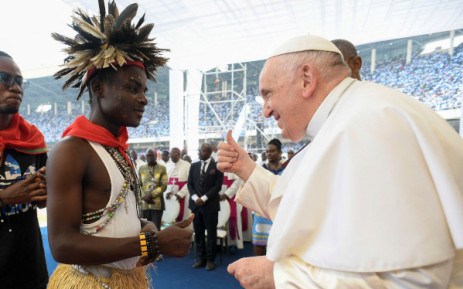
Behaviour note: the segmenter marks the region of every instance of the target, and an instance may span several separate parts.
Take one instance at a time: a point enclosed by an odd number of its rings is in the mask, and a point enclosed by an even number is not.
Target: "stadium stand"
[[[371,66],[367,63],[363,64],[364,69],[362,75],[363,80],[382,84],[399,90],[423,102],[432,109],[437,111],[461,108],[461,101],[463,90],[463,43],[454,49],[454,54],[451,58],[447,52],[436,52],[429,54],[415,56],[410,64],[406,65],[404,57],[377,64],[375,72],[371,75],[367,69]]]
[[[424,55],[415,54],[410,64],[405,64],[405,56],[399,57],[386,61],[378,62],[374,73],[370,74],[369,63],[364,63],[361,74],[363,80],[378,83],[395,88],[421,101],[434,110],[438,111],[461,108],[461,100],[463,96],[463,43],[454,49],[454,54],[451,58],[445,51],[437,51]],[[21,113],[30,122],[36,124],[45,136],[47,143],[55,143],[61,138],[61,134],[64,130],[82,112],[82,103],[75,101],[76,92],[71,89],[65,92],[61,90],[63,80],[55,80],[51,77],[40,78],[27,80],[25,98]],[[141,124],[138,128],[130,128],[129,133],[132,138],[141,138],[164,137],[169,136],[168,69],[160,71],[157,84],[149,84],[149,104],[146,108]],[[264,61],[256,61],[251,64],[253,73],[248,73],[247,102],[251,108],[252,121],[262,124],[264,129],[275,128],[276,124],[272,119],[264,119],[261,105],[256,102],[255,98],[258,94],[258,72],[262,67]],[[210,103],[221,120],[225,120],[229,124],[235,123],[245,102],[235,102],[232,108],[232,103],[224,101],[230,95],[218,93],[209,97]],[[223,129],[208,104],[200,103],[199,133],[212,132]],[[43,103],[52,105],[52,109],[46,112],[35,112],[36,108]],[[283,150],[297,149],[302,145],[287,143]],[[71,114],[67,113],[67,102],[71,102]],[[154,91],[158,92],[159,96],[155,104],[154,100]],[[25,111],[28,104],[31,109],[30,115]],[[89,95],[84,95],[83,99],[87,101]],[[87,103],[84,111],[89,112]],[[54,103],[57,107],[55,116]]]

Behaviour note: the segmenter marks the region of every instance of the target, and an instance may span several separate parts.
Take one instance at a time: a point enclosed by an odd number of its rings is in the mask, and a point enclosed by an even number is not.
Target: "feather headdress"
[[[167,62],[167,58],[160,56],[161,52],[169,50],[158,48],[149,35],[154,25],[150,24],[143,25],[145,13],[134,26],[131,22],[137,13],[138,3],[131,4],[120,13],[114,1],[108,1],[108,15],[106,12],[104,0],[98,0],[100,15],[91,17],[81,9],[77,9],[72,17],[73,23],[69,26],[78,33],[74,39],[55,33],[51,33],[54,39],[63,43],[68,47],[63,50],[69,55],[65,60],[64,67],[54,75],[56,80],[66,76],[68,78],[61,89],[65,90],[70,86],[79,89],[78,100],[85,91],[91,75],[97,70],[111,67],[116,69],[126,64],[143,63],[139,66],[144,67],[148,79],[155,81],[155,74],[158,67],[162,66]]]

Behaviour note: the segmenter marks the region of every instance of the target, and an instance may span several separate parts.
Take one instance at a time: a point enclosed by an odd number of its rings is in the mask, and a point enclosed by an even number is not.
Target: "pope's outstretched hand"
[[[236,143],[232,136],[232,131],[228,130],[226,137],[226,142],[221,142],[218,146],[219,151],[218,154],[218,162],[217,166],[220,171],[225,172],[229,172],[234,173],[240,177],[243,181],[247,181],[252,172],[256,166],[255,162],[251,159],[244,149]]]
[[[275,289],[273,270],[274,262],[270,261],[264,256],[259,256],[257,257],[253,257],[243,258],[233,263],[228,266],[227,271],[234,276],[239,281],[241,286],[246,289]]]

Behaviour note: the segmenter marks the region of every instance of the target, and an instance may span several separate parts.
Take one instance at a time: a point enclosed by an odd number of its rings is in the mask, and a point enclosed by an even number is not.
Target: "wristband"
[[[147,244],[150,244],[151,246],[151,241],[147,239],[146,233],[139,233],[140,244],[141,248],[141,256],[146,257],[150,257],[148,256],[152,254],[152,249],[150,253],[149,247],[152,247]]]
[[[139,233],[140,242],[141,250],[141,255],[142,257],[153,258],[158,258],[160,254],[159,243],[158,238],[155,232],[153,231],[148,231],[150,232]]]

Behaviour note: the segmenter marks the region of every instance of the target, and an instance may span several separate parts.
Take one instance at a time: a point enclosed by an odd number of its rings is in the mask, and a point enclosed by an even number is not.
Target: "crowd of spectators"
[[[374,74],[369,73],[369,63],[364,63],[362,70],[362,79],[395,88],[421,101],[434,110],[460,109],[463,92],[463,43],[454,49],[454,54],[451,58],[446,52],[436,52],[425,55],[415,55],[410,64],[405,64],[405,57],[377,63]],[[220,131],[225,131],[230,128],[236,123],[245,104],[244,100],[231,102],[232,93],[217,93],[208,95],[208,103],[201,101],[199,108],[199,132],[204,133]],[[157,103],[150,102],[145,109],[144,116],[139,127],[135,128],[129,128],[129,135],[133,138],[163,137],[170,135],[169,110],[169,100],[162,100]],[[29,115],[23,113],[24,117],[39,128],[44,134],[47,142],[55,142],[60,140],[62,132],[80,113],[81,107],[77,105],[70,115],[62,109],[56,116],[53,110],[43,113],[33,112]],[[247,87],[246,100],[249,109],[248,116],[248,125],[258,124],[261,129],[277,128],[274,120],[264,118],[261,104],[257,103],[258,87]],[[292,149],[297,151],[300,145],[290,144],[282,150]],[[234,99],[239,97],[233,94]]]
[[[170,132],[169,111],[169,101],[158,101],[158,103],[149,102],[147,106],[145,106],[145,111],[142,119],[139,126],[136,128],[128,128],[129,135],[133,138],[143,138],[168,136]]]
[[[206,133],[221,130],[233,128],[243,110],[245,102],[243,97],[238,101],[230,101],[229,95],[223,96],[217,96],[209,97],[209,103],[203,102],[200,105],[200,110],[199,129],[200,133]],[[246,96],[246,102],[248,109],[246,112],[247,116],[252,121],[247,124],[252,126],[258,123],[263,123],[263,128],[268,128],[276,126],[271,119],[266,119],[264,118],[261,104],[257,103],[255,98],[258,94],[258,89],[255,87],[250,87]]]
[[[435,52],[424,55],[418,55],[413,58],[410,64],[405,64],[405,57],[384,62],[378,63],[373,74],[369,72],[370,63],[364,63],[362,70],[362,80],[369,81],[382,84],[389,87],[395,88],[415,98],[424,103],[431,108],[437,111],[461,108],[461,101],[463,94],[463,43],[454,49],[454,54],[451,58],[447,52]]]
[[[71,114],[65,113],[58,113],[56,116],[53,110],[45,112],[33,112],[29,115],[22,115],[26,120],[31,123],[38,127],[40,131],[44,134],[46,143],[54,143],[60,140],[63,132],[75,119],[79,115],[82,113],[77,113],[77,110]]]

